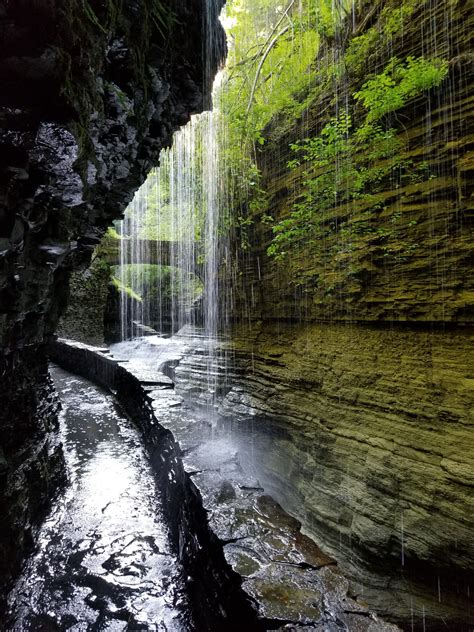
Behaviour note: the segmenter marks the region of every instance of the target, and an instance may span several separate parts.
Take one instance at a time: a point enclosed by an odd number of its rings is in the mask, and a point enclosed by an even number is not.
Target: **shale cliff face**
[[[264,486],[287,510],[302,521],[305,528],[323,548],[332,553],[360,586],[356,589],[380,613],[400,621],[409,619],[411,603],[419,619],[423,603],[430,618],[438,616],[468,623],[468,597],[474,559],[472,535],[474,528],[474,442],[472,430],[474,403],[470,365],[472,342],[464,331],[414,331],[407,328],[377,329],[367,325],[262,323],[250,339],[247,331],[234,331],[234,370],[227,378],[231,387],[220,406],[220,414],[248,437],[249,450],[242,450],[249,471],[253,471]],[[187,375],[198,370],[199,358],[190,358],[178,369]],[[430,602],[437,602],[438,581],[442,594],[439,614]],[[426,588],[409,585],[412,578],[419,578]]]
[[[255,447],[247,453],[267,489],[306,526],[318,542],[334,552],[341,565],[358,577],[377,611],[408,617],[415,591],[381,604],[370,587],[378,583],[373,568],[399,569],[405,577],[424,576],[437,602],[437,581],[441,584],[442,602],[449,603],[442,586],[468,598],[473,565],[474,466],[472,352],[473,275],[471,259],[473,147],[472,52],[473,17],[472,2],[430,2],[371,2],[332,46],[329,42],[319,61],[321,84],[304,120],[285,124],[277,119],[267,131],[267,144],[261,151],[262,187],[268,194],[268,203],[255,214],[250,250],[239,256],[240,284],[233,282],[234,302],[240,305],[240,320],[254,325],[234,328],[235,372],[228,378],[229,391],[221,407],[222,415],[251,430]],[[336,97],[345,104],[369,77],[382,72],[391,57],[403,59],[425,55],[446,59],[449,69],[444,83],[409,102],[390,123],[397,129],[404,165],[410,165],[403,178],[384,181],[370,201],[345,202],[319,212],[316,195],[314,214],[320,220],[319,235],[309,250],[294,248],[281,263],[267,256],[266,250],[273,236],[268,216],[277,222],[287,218],[305,190],[303,167],[289,170],[286,162],[296,157],[289,144],[319,134],[336,111]],[[337,85],[326,77],[335,60],[349,60],[352,53],[352,70]],[[460,630],[467,629],[469,606],[464,603],[450,614]],[[180,366],[183,373],[197,370],[197,357]],[[362,114],[357,106],[353,112],[354,122]],[[389,31],[396,19],[399,31]]]
[[[47,376],[44,347],[67,300],[67,281],[70,270],[87,264],[92,251],[108,225],[119,216],[151,167],[156,165],[161,148],[170,143],[172,132],[208,102],[211,81],[219,60],[206,56],[204,32],[212,28],[223,53],[223,33],[217,22],[218,1],[207,23],[204,3],[199,0],[159,2],[152,0],[109,2],[69,0],[0,1],[0,253],[0,334],[1,464],[0,493],[2,524],[0,539],[1,578],[0,591],[4,589],[21,556],[26,540],[24,534],[36,520],[62,471],[56,433],[56,404]]]

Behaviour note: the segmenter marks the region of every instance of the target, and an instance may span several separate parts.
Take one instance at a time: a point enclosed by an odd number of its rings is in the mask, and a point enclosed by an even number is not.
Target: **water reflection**
[[[179,565],[170,547],[168,532],[161,513],[159,493],[137,432],[116,407],[108,395],[87,381],[72,376],[55,366],[52,374],[63,404],[61,429],[69,477],[68,487],[58,500],[40,532],[37,552],[28,562],[10,598],[11,630],[79,631],[94,630],[158,630],[183,631],[193,628],[188,616]]]

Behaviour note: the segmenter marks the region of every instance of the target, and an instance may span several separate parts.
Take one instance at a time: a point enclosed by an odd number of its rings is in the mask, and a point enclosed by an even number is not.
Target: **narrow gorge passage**
[[[474,224],[474,0],[0,0],[0,632],[110,632],[260,632],[264,630],[342,632],[474,632],[474,278],[472,237]]]
[[[51,371],[63,408],[61,429],[68,474],[67,486],[58,496],[40,532],[36,554],[29,559],[10,598],[10,623],[7,629],[22,632],[28,630],[115,630],[132,629],[187,630],[191,622],[180,565],[172,552],[169,535],[160,507],[160,494],[138,432],[120,410],[111,396],[91,383],[54,366]]]

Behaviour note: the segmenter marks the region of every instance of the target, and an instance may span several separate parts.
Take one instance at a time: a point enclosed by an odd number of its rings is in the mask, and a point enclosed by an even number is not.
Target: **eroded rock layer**
[[[361,325],[262,323],[249,335],[247,327],[234,331],[233,341],[224,345],[216,369],[219,373],[219,416],[229,424],[231,436],[241,439],[239,452],[248,475],[253,474],[284,508],[301,521],[304,528],[324,550],[332,553],[354,582],[354,590],[384,617],[409,625],[411,609],[420,626],[423,609],[434,630],[441,629],[445,618],[455,630],[468,630],[472,608],[470,589],[474,559],[473,535],[474,483],[473,396],[469,362],[473,344],[472,331],[389,329]],[[207,393],[208,376],[205,357],[198,350],[184,357],[175,371],[181,392],[195,401],[199,392]]]
[[[472,346],[473,281],[472,272],[472,142],[473,138],[472,83],[472,3],[454,0],[434,3],[389,2],[360,3],[352,23],[322,50],[317,67],[314,100],[299,122],[277,118],[266,131],[267,143],[261,150],[262,187],[269,197],[253,216],[254,226],[246,227],[250,248],[236,256],[240,265],[231,289],[242,327],[234,330],[235,371],[227,374],[228,393],[221,414],[251,429],[261,461],[255,465],[281,504],[299,517],[318,542],[330,549],[344,566],[365,576],[365,587],[375,580],[364,569],[367,565],[398,568],[407,576],[419,574],[431,586],[437,602],[438,584],[466,599],[472,582],[474,481]],[[266,254],[276,223],[286,219],[304,199],[307,164],[290,169],[287,162],[296,158],[289,145],[302,138],[316,137],[348,102],[354,126],[364,121],[365,112],[353,95],[369,79],[381,74],[394,57],[400,63],[409,58],[444,59],[448,74],[438,86],[424,91],[382,121],[397,130],[402,168],[397,175],[378,181],[368,196],[341,199],[339,190],[334,192],[335,205],[320,208],[315,194],[313,216],[316,231],[300,225],[301,237],[279,262]],[[199,380],[199,358],[190,358],[178,370]],[[469,606],[464,602],[457,610],[456,625],[468,627]],[[309,175],[324,173],[324,165]],[[395,602],[389,608],[396,612],[400,604]]]

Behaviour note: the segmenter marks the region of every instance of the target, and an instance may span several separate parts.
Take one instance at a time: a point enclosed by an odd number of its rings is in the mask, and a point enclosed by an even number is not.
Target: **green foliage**
[[[438,86],[448,73],[448,64],[445,60],[437,59],[414,58],[409,56],[403,64],[395,57],[391,59],[384,71],[366,82],[359,91],[354,94],[355,100],[362,102],[367,112],[366,122],[370,123],[378,120],[384,116],[401,108],[412,98],[431,88]]]
[[[336,2],[332,0],[320,0],[309,5],[309,13],[311,20],[319,34],[327,38],[331,38],[335,35],[338,28],[346,17],[348,16],[352,8],[353,0],[340,0]]]
[[[325,211],[342,204],[357,201],[370,206],[376,205],[376,195],[382,188],[384,180],[409,164],[403,157],[401,152],[403,145],[393,129],[385,130],[377,125],[370,126],[365,125],[354,130],[351,117],[344,111],[337,117],[332,119],[322,130],[319,136],[301,141],[291,146],[298,157],[288,163],[291,169],[298,169],[303,164],[306,168],[303,172],[303,191],[289,216],[281,221],[272,228],[275,236],[267,251],[269,255],[279,259],[285,258],[291,248],[303,240],[307,244],[321,236],[325,220]]]
[[[316,28],[316,15],[314,10],[310,10],[311,1],[305,0],[301,3],[301,11],[296,10],[297,4],[289,3],[283,7],[267,0],[233,0],[227,3],[226,21],[231,49],[224,84],[221,107],[230,124],[231,141],[235,147],[246,148],[254,144],[263,145],[265,141],[263,130],[275,113],[293,108],[297,102],[296,95],[310,83],[311,74],[310,70],[319,49],[320,36]],[[324,5],[331,4],[326,0],[321,0]],[[285,10],[295,4],[286,15]],[[252,87],[256,81],[255,90],[252,94]]]
[[[113,277],[112,281],[119,291],[124,292],[131,298],[139,301],[154,302],[170,300],[175,297],[189,303],[195,300],[202,292],[203,288],[201,280],[196,276],[174,267],[151,264],[129,264],[122,267],[120,271],[123,278]],[[140,288],[140,294],[133,288]]]
[[[266,143],[265,128],[276,114],[290,122],[302,112],[314,98],[313,87],[315,75],[314,65],[323,35],[333,32],[342,19],[343,10],[333,11],[333,5],[340,7],[331,0],[309,0],[287,1],[282,5],[270,0],[228,0],[226,7],[225,23],[229,44],[229,57],[218,105],[226,126],[223,161],[226,166],[230,192],[229,204],[237,219],[233,222],[239,233],[242,247],[248,247],[250,230],[248,219],[257,217],[266,208],[267,198],[260,185],[260,175],[256,166],[256,154]],[[348,6],[352,0],[344,0],[343,4]]]
[[[392,38],[399,34],[403,35],[403,31],[408,22],[412,17],[416,10],[421,8],[426,2],[426,0],[403,0],[400,5],[400,6],[393,8],[389,6],[385,7],[381,14],[382,30],[382,35],[387,39]]]
[[[112,283],[117,289],[120,293],[124,293],[130,298],[139,302],[142,302],[142,297],[133,290],[131,286],[123,284],[121,280],[116,277],[112,277],[111,280]]]
[[[114,227],[110,227],[107,229],[106,236],[107,237],[111,239],[118,240],[122,238]]]
[[[364,33],[359,36],[352,38],[345,54],[345,61],[348,68],[358,71],[363,69],[369,56],[380,37],[380,34],[375,26],[370,28]]]
[[[291,249],[303,249],[308,252],[333,229],[329,218],[334,209],[350,205],[361,208],[379,209],[382,202],[379,195],[387,184],[401,183],[406,178],[413,182],[430,177],[426,162],[416,165],[404,155],[405,143],[394,128],[385,129],[379,121],[386,115],[401,108],[411,99],[419,95],[424,91],[439,85],[447,73],[447,63],[443,60],[408,57],[404,63],[393,57],[382,73],[366,82],[353,96],[355,102],[359,101],[363,103],[366,113],[363,123],[355,127],[351,116],[346,110],[333,118],[324,126],[319,135],[290,145],[296,157],[288,162],[288,168],[302,170],[303,191],[296,201],[290,214],[273,226],[274,237],[266,253],[277,260],[285,259]],[[397,232],[356,223],[344,220],[338,229],[341,236],[373,233],[379,238],[388,239]]]
[[[343,112],[332,118],[317,136],[295,143],[292,147],[295,156],[287,163],[290,169],[298,170],[298,180],[304,184],[288,216],[275,223],[267,214],[268,196],[262,189],[254,159],[261,147],[265,149],[267,126],[271,120],[280,129],[291,126],[320,95],[331,93],[335,86],[345,84],[349,76],[362,78],[367,60],[376,49],[391,46],[394,38],[401,37],[416,11],[426,0],[403,0],[383,7],[375,24],[349,41],[345,53],[339,58],[323,57],[316,62],[322,41],[344,36],[345,30],[340,28],[352,11],[353,0],[327,0],[290,2],[278,6],[271,0],[230,0],[227,4],[226,24],[230,43],[230,57],[218,106],[228,126],[225,156],[231,190],[230,203],[242,248],[249,248],[251,231],[256,222],[266,225],[272,224],[273,239],[268,248],[268,255],[281,260],[294,248],[311,253],[332,230],[330,218],[338,208],[366,208],[376,212],[382,208],[381,193],[388,183],[414,182],[431,177],[425,165],[416,165],[404,155],[405,141],[384,117],[401,109],[412,99],[440,83],[448,72],[445,60],[409,57],[402,61],[393,57],[381,73],[368,79],[349,99]],[[383,240],[392,238],[366,227],[366,222],[338,222],[335,229],[344,240],[349,235],[374,235]]]
[[[142,196],[140,204],[136,208],[132,203],[127,210],[127,215],[134,217],[133,224],[138,238],[160,241],[166,241],[193,240],[198,244],[203,234],[205,225],[205,217],[201,147],[198,143],[188,161],[183,161],[182,170],[193,170],[193,187],[192,206],[184,207],[185,202],[180,200],[181,208],[177,209],[175,205],[176,201],[171,195],[170,171],[169,166],[170,154],[165,152],[161,154],[161,168],[150,172],[146,186],[146,193]],[[193,218],[193,226],[186,223],[180,223],[176,220],[179,216]]]
[[[398,37],[402,38],[416,10],[418,10],[426,4],[426,0],[402,0],[399,6],[394,6],[389,2],[383,9],[381,13],[377,24],[369,28],[363,33],[351,39],[345,53],[345,64],[350,71],[362,74],[366,69],[368,60],[371,54],[375,52],[376,48],[380,51],[385,47],[392,46],[393,40]]]

